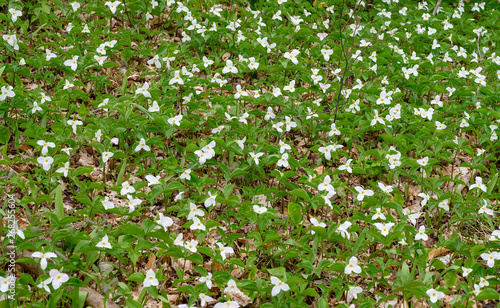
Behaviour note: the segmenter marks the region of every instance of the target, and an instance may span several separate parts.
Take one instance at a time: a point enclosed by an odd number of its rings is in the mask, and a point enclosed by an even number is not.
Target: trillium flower
[[[410,222],[414,225],[416,224],[416,220],[420,217],[422,213],[418,212],[416,213],[412,213],[408,215],[408,220],[410,220]]]
[[[234,252],[233,248],[226,246],[225,246],[221,243],[217,243],[217,245],[221,254],[222,259],[225,260],[226,258],[226,254],[234,254]]]
[[[115,208],[114,204],[112,203],[114,202],[109,201],[109,197],[105,197],[105,198],[102,202],[102,204],[105,210],[107,210]]]
[[[174,245],[177,246],[183,247],[184,245],[184,243],[182,239],[183,239],[183,234],[181,233],[175,238],[174,243]]]
[[[146,275],[145,279],[143,283],[143,287],[156,286],[160,285],[158,280],[155,276],[155,272],[151,269],[149,269],[146,273]]]
[[[291,60],[294,64],[298,64],[297,56],[301,53],[300,52],[299,50],[293,50],[290,52],[285,52],[284,57],[287,59]]]
[[[288,154],[286,153],[285,152],[279,160],[278,159],[277,166],[279,167],[283,167],[287,168],[289,167],[288,158]]]
[[[78,120],[68,120],[67,123],[68,125],[72,126],[73,131],[74,135],[75,133],[76,135],[77,125],[83,125],[83,122],[82,122]]]
[[[10,229],[7,235],[7,237],[13,237],[16,235],[20,237],[21,239],[25,239],[25,237],[24,232],[20,229],[19,228],[17,221],[18,220],[14,220],[14,222],[12,228],[9,227]]]
[[[348,230],[352,224],[351,222],[347,221],[340,225],[336,231],[336,232],[341,234],[343,238],[345,238],[350,239],[350,235],[348,231]]]
[[[40,263],[42,271],[43,269],[44,271],[47,267],[47,258],[54,258],[58,256],[55,253],[51,252],[44,253],[40,252],[35,252],[30,256],[33,258],[41,258]]]
[[[483,277],[480,277],[480,281],[479,286],[481,288],[487,286],[489,286],[489,282]]]
[[[66,162],[64,165],[64,167],[62,167],[56,170],[57,173],[63,173],[66,178],[68,176],[69,168],[69,162]]]
[[[417,163],[422,166],[426,166],[428,164],[429,158],[430,157],[424,157],[424,158],[417,160]]]
[[[488,209],[488,205],[486,201],[487,200],[482,200],[484,201],[484,205],[482,206],[478,212],[478,214],[486,213],[487,215],[494,216],[494,212],[489,207]]]
[[[178,70],[177,69],[174,73],[174,77],[169,81],[169,85],[172,85],[176,83],[180,85],[183,85],[184,83],[183,79],[180,76],[180,71]]]
[[[14,50],[19,50],[19,47],[17,43],[17,39],[16,34],[12,34],[10,35],[6,34],[2,36],[5,41],[10,45],[13,46]]]
[[[378,185],[381,190],[385,193],[388,194],[392,192],[393,190],[393,186],[387,185],[387,186],[380,182],[378,182]]]
[[[436,289],[432,288],[428,290],[427,289],[426,293],[429,297],[431,302],[434,303],[435,303],[439,300],[443,298],[444,298],[445,294],[443,292],[435,290]]]
[[[59,271],[55,269],[51,269],[49,273],[49,274],[52,279],[52,285],[54,289],[57,289],[62,286],[61,285],[69,280],[69,276],[68,275],[64,273],[60,273]]]
[[[152,59],[148,60],[147,63],[149,65],[153,65],[153,63],[156,67],[156,68],[160,69],[161,67],[161,62],[159,60],[159,55],[155,55]]]
[[[200,304],[203,308],[207,303],[213,302],[214,300],[213,298],[209,296],[204,294],[205,293],[200,293],[199,296],[200,300]]]
[[[89,28],[87,24],[86,23],[82,31],[80,32],[85,33],[90,33],[90,32]]]
[[[11,15],[12,22],[16,22],[18,18],[18,17],[22,16],[22,11],[19,11],[13,8],[11,8],[10,7],[9,12],[12,16]]]
[[[212,134],[220,133],[224,128],[224,125],[222,125],[217,127],[213,129],[212,130]]]
[[[295,80],[292,80],[288,86],[284,86],[284,90],[291,92],[295,92]]]
[[[185,169],[181,175],[180,174],[180,179],[184,179],[189,180],[191,179],[190,172],[191,174],[191,169],[186,169],[186,171]]]
[[[150,147],[147,145],[146,146],[146,142],[144,138],[141,138],[138,145],[136,146],[135,151],[135,152],[139,152],[142,148],[143,149],[146,151],[150,151]]]
[[[358,264],[358,261],[356,257],[351,257],[347,266],[346,267],[345,266],[344,273],[349,275],[350,274],[353,272],[358,274],[361,273],[361,268]]]
[[[96,243],[96,247],[103,248],[107,248],[112,249],[112,247],[110,243],[109,242],[108,235],[105,235],[102,239],[97,245]]]
[[[283,282],[278,278],[273,276],[271,276],[271,282],[274,286],[272,289],[272,296],[277,296],[281,291],[285,292],[289,290],[290,289],[289,285]]]
[[[236,140],[236,142],[241,149],[244,150],[244,144],[246,140],[246,135],[244,138],[240,140]]]
[[[102,159],[105,164],[114,154],[113,152],[112,152],[103,152],[102,155]]]
[[[255,212],[260,215],[261,214],[265,213],[266,211],[267,213],[267,208],[264,206],[253,205],[253,208],[254,212]]]
[[[52,278],[49,277],[48,279],[44,280],[39,284],[38,283],[37,287],[42,289],[43,288],[46,292],[50,293],[50,290],[49,285],[52,281]],[[8,290],[0,290],[0,291],[5,292]],[[1,279],[0,282],[1,284]]]
[[[321,53],[323,56],[325,60],[325,61],[329,61],[330,59],[330,55],[334,54],[332,49],[321,49]]]
[[[249,154],[252,158],[257,166],[258,164],[259,166],[259,157],[260,157],[265,154],[263,153],[258,153],[250,152]]]
[[[241,97],[242,96],[248,96],[248,95],[247,91],[242,90],[241,85],[237,85],[236,88],[236,93],[234,94],[234,98],[237,99]]]
[[[201,210],[197,208],[196,204],[195,204],[191,202],[190,205],[190,211],[188,215],[187,219],[190,220],[196,217],[197,216],[204,216],[204,212]]]
[[[165,233],[166,231],[167,233],[167,228],[172,225],[173,225],[173,221],[170,217],[166,216],[165,216],[161,213],[159,213],[159,219],[155,222],[160,225],[164,228]]]
[[[292,128],[293,128],[297,127],[297,123],[292,121],[291,121],[290,117],[286,116],[285,117],[285,123],[286,131],[290,131],[291,129]]]
[[[251,57],[249,58],[249,62],[248,66],[250,70],[254,70],[258,69],[259,65],[260,65],[258,61],[255,61],[257,60],[253,57]]]
[[[228,286],[225,288],[223,293],[236,292],[241,292],[239,288],[238,288],[234,279],[230,279],[228,282]]]
[[[71,5],[74,12],[75,12],[81,7],[80,3],[76,2],[74,2],[69,5]]]
[[[379,114],[377,110],[374,110],[374,116],[370,124],[371,126],[375,126],[378,121],[379,123],[384,125],[385,123],[385,122],[379,115]]]
[[[145,82],[143,86],[138,88],[135,93],[138,94],[142,94],[146,97],[151,98],[151,96],[148,90],[149,88],[149,83],[147,82]]]
[[[213,307],[216,308],[239,308],[240,306],[240,304],[236,301],[228,301],[226,302],[222,302],[218,303]]]
[[[201,230],[205,231],[206,229],[205,225],[202,223],[201,222],[199,218],[195,216],[193,219],[193,223],[190,227],[191,230]]]
[[[332,137],[333,135],[337,135],[337,136],[341,134],[341,132],[336,128],[336,124],[334,123],[331,124],[331,129],[328,135],[330,136],[328,137]]]
[[[231,60],[227,60],[226,62],[226,66],[223,68],[222,73],[225,74],[229,73],[230,72],[235,74],[239,72],[238,71],[236,67],[234,66],[232,61]]]
[[[156,185],[161,183],[160,182],[159,180],[161,179],[160,175],[156,176],[152,175],[146,175],[145,179],[149,182],[148,185],[148,187],[152,185]]]
[[[50,61],[50,59],[55,58],[58,56],[54,53],[52,53],[50,49],[45,49],[46,55],[46,61]]]
[[[129,213],[131,213],[136,210],[135,209],[136,206],[141,204],[142,202],[143,201],[130,195],[127,195],[127,197],[129,201],[127,202],[126,203],[127,206],[129,206]]]
[[[193,253],[195,253],[197,252],[197,248],[198,242],[197,240],[191,240],[184,243],[184,247]]]
[[[102,66],[104,63],[105,60],[106,62],[107,56],[100,56],[94,55],[94,59],[98,62],[98,64]]]
[[[469,188],[469,190],[472,190],[474,188],[478,188],[485,192],[487,191],[486,187],[483,183],[483,181],[481,177],[475,177],[476,183],[471,185]]]
[[[327,190],[325,191],[330,191],[334,190],[334,187],[329,183],[331,183],[331,179],[329,175],[327,175],[324,179],[323,183],[319,184],[318,186],[318,190],[320,191]]]
[[[51,142],[47,142],[43,140],[39,140],[38,142],[37,140],[37,144],[42,146],[42,150],[41,154],[44,155],[46,155],[48,152],[48,148],[54,148],[56,146],[55,143]]]
[[[363,292],[363,289],[361,287],[355,286],[353,286],[349,288],[348,293],[349,294],[355,299],[357,299],[358,294]],[[352,304],[351,306],[353,306]]]
[[[169,124],[174,125],[180,126],[180,123],[183,117],[183,116],[184,115],[180,114],[175,116],[171,118],[170,118],[167,120]]]
[[[375,213],[372,217],[372,220],[381,219],[381,220],[385,220],[386,218],[384,214],[382,212],[381,208],[377,208],[376,211],[376,215]]]
[[[462,272],[463,270],[462,276],[465,277],[473,271],[472,268],[467,268],[462,266]]]
[[[42,156],[37,158],[37,162],[42,165],[44,170],[46,171],[50,170],[51,166],[52,162],[53,164],[54,159],[50,156],[44,157]]]
[[[426,233],[425,232],[426,229],[425,226],[420,226],[418,233],[416,234],[415,239],[416,241],[420,240],[427,241],[428,239],[428,237]]]
[[[375,193],[371,190],[364,189],[364,188],[360,186],[356,186],[355,189],[358,193],[357,198],[360,202],[361,201],[363,200],[365,196],[373,196],[374,194]]]
[[[494,252],[490,253],[483,253],[481,254],[481,258],[487,262],[488,267],[493,267],[495,262],[495,260],[500,259],[500,253],[498,252]]]
[[[423,193],[420,193],[416,196],[423,198],[422,202],[421,200],[421,205],[424,206],[426,205],[430,198],[431,197],[427,194]]]
[[[449,211],[449,204],[448,206],[449,200],[444,200],[438,203],[438,207],[444,209],[445,211]]]
[[[380,223],[375,223],[374,226],[380,231],[383,236],[387,236],[390,230],[395,224],[393,223],[388,223],[384,224]]]
[[[205,56],[204,55],[202,60],[205,67],[205,68],[213,64],[214,62],[214,61],[209,59]]]
[[[317,219],[313,217],[314,218],[310,218],[310,223],[315,227],[320,227],[324,228],[326,227],[326,223],[322,222],[320,223]],[[311,231],[312,234],[315,234],[315,231]]]
[[[78,64],[77,61],[79,57],[80,56],[75,56],[70,60],[66,60],[64,63],[65,66],[69,66],[74,72],[76,69]]]
[[[121,195],[125,195],[134,193],[136,191],[134,187],[129,184],[128,181],[126,181],[122,183],[122,187],[120,193]]]
[[[351,164],[353,159],[348,159],[345,164],[338,167],[338,170],[345,170],[350,173],[352,173],[352,171]]]
[[[212,287],[212,273],[208,272],[207,275],[208,276],[203,276],[198,279],[199,282],[204,283],[205,283],[208,289],[210,290]]]
[[[160,110],[159,106],[157,102],[158,101],[153,101],[153,102],[152,106],[148,108],[148,111],[151,112],[159,112]]]

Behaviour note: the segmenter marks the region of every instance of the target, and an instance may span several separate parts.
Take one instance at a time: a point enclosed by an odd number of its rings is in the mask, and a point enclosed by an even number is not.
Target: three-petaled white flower
[[[476,180],[475,184],[472,184],[469,188],[469,190],[472,190],[474,188],[478,188],[485,192],[487,191],[486,187],[483,183],[483,181],[481,177],[476,177],[475,180]]]
[[[360,202],[361,201],[363,200],[365,196],[373,196],[374,194],[375,193],[371,190],[365,189],[364,188],[360,186],[356,186],[355,189],[358,193],[357,198]]]
[[[358,264],[358,262],[357,258],[353,256],[354,257],[351,257],[348,264],[345,268],[344,273],[349,275],[350,274],[353,272],[358,274],[361,273],[361,268]]]
[[[272,289],[272,296],[276,296],[277,295],[282,291],[286,292],[287,291],[290,289],[288,284],[287,284],[283,282],[278,278],[273,276],[271,276],[271,282],[274,286]]]

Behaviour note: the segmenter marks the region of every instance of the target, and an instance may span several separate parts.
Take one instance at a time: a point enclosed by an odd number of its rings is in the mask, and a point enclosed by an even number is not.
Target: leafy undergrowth
[[[107,301],[107,307],[438,307],[496,307],[499,299],[500,232],[498,228],[500,147],[498,142],[500,55],[496,55],[499,38],[499,11],[496,3],[390,1],[233,1],[229,2],[157,0],[90,1],[0,1],[2,43],[0,76],[2,229],[3,235],[0,290],[6,303],[23,307],[96,307]]]

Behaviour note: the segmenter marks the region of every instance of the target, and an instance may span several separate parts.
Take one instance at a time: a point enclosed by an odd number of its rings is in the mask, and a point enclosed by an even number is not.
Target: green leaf
[[[296,189],[289,192],[291,193],[291,194],[299,197],[307,201],[311,200],[307,192],[303,189]]]
[[[481,300],[496,300],[500,299],[500,297],[499,293],[495,290],[491,288],[486,288],[488,289],[484,289],[474,298],[476,301]]]
[[[268,271],[270,274],[279,278],[281,278],[285,277],[286,271],[287,270],[283,267],[278,267],[276,268],[272,268],[268,269]]]
[[[407,282],[411,280],[411,277],[409,267],[407,263],[405,261],[402,266],[400,274],[400,278],[404,286]]]
[[[444,277],[444,283],[447,288],[452,288],[456,283],[458,279],[457,272],[455,271],[449,271]]]
[[[179,181],[175,181],[170,183],[169,183],[165,189],[167,191],[180,190],[186,187],[181,183]]]
[[[496,186],[496,185],[498,178],[498,173],[496,173],[491,179],[490,183],[488,185],[487,193],[488,195],[492,193]]]
[[[145,278],[143,274],[139,272],[136,272],[134,273],[126,280],[131,281],[142,282]]]
[[[295,224],[299,224],[303,219],[302,210],[301,212],[302,208],[299,204],[292,202],[288,204],[288,212],[289,216]]]
[[[7,144],[10,139],[11,135],[9,128],[6,126],[2,125],[1,127],[0,125],[0,143],[3,144]]]
[[[302,295],[305,295],[313,297],[319,297],[319,294],[312,288],[308,288],[301,292]]]
[[[127,164],[126,158],[122,163],[122,165],[119,174],[117,178],[117,186],[121,186],[122,184],[125,171]]]
[[[89,174],[94,171],[94,167],[92,166],[81,166],[76,169],[73,174],[74,176],[78,176],[84,174]]]
[[[151,118],[153,118],[151,114],[150,114],[148,110],[147,110],[142,106],[136,103],[131,102],[133,103],[130,104],[134,106],[149,116],[149,118],[153,119]]]
[[[62,191],[61,184],[57,186],[55,194],[55,213],[58,219],[61,220],[64,216],[64,208],[63,204]]]

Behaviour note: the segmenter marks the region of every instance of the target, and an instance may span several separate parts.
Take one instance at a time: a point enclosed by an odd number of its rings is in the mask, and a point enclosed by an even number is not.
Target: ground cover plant
[[[0,54],[0,167],[2,231],[0,294],[4,306],[28,307],[499,307],[500,230],[498,225],[500,148],[497,134],[500,117],[500,72],[498,3],[466,1],[299,1],[211,0],[35,1],[0,0],[2,47]]]

